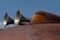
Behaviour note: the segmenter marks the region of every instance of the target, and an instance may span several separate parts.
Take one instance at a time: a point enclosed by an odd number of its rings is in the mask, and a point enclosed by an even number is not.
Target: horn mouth
[[[21,17],[21,15],[19,11],[18,14],[17,12],[14,20],[14,24],[17,25],[19,24]]]
[[[7,24],[8,16],[7,12],[4,17],[3,24],[5,27]]]

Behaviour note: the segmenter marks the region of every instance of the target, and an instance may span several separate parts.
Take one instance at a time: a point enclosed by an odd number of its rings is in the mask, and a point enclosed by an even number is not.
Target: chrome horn
[[[3,24],[6,28],[6,25],[10,24],[14,24],[14,23],[13,19],[9,17],[7,13],[5,13],[3,23]]]
[[[30,19],[26,18],[21,14],[19,10],[18,10],[15,16],[14,23],[14,24],[18,25],[19,24],[21,25],[26,24],[22,22],[30,22]]]

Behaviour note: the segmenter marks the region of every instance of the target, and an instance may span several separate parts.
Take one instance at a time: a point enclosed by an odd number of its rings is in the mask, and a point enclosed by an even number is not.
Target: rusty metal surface
[[[38,24],[26,25],[18,25],[12,28],[4,29],[5,30],[0,30],[0,40],[60,40],[60,24],[56,23],[57,24],[51,24],[53,23],[49,24]]]

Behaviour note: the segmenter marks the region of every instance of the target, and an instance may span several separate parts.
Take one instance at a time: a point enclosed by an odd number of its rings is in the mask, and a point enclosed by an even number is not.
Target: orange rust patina
[[[37,14],[34,14],[32,17],[31,22],[42,22],[47,21],[47,18],[45,16]]]

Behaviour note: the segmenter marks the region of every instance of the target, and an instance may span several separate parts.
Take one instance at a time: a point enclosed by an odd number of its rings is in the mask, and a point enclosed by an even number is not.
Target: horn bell
[[[26,24],[21,22],[30,22],[30,19],[26,18],[21,14],[19,10],[18,10],[15,16],[14,23],[14,24],[18,25],[19,24]]]
[[[11,24],[12,24],[14,23],[13,19],[9,17],[7,13],[5,13],[3,23],[3,24],[6,28],[6,25]]]

